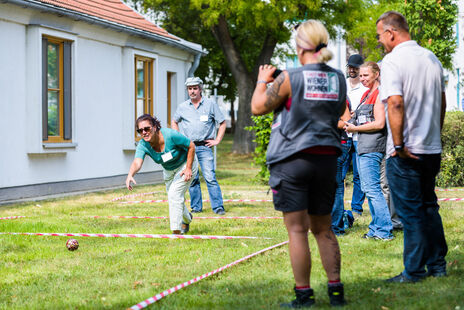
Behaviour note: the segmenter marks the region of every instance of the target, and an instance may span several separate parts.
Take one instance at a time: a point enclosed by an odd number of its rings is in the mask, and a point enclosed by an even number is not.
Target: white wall
[[[445,71],[445,75],[447,76],[448,80],[446,89],[447,103],[447,110],[459,110],[463,111],[464,101],[464,79],[464,0],[457,1],[459,9],[458,17],[458,21],[456,26],[457,42],[458,46],[453,58],[454,70],[452,71]]]
[[[175,72],[177,81],[172,85],[174,90],[172,108],[175,112],[178,101],[184,98],[183,82],[194,57],[185,51],[97,26],[13,5],[0,3],[0,135],[4,145],[0,154],[0,188],[52,182],[104,177],[126,174],[134,155],[134,93],[134,55],[142,55],[155,59],[153,78],[155,115],[159,117],[163,125],[167,124],[166,100],[167,96],[166,71]],[[41,109],[41,38],[43,34],[73,40],[72,55],[72,88],[73,146],[51,149],[43,147],[41,135],[42,130]],[[161,169],[148,158],[142,171],[156,171]]]

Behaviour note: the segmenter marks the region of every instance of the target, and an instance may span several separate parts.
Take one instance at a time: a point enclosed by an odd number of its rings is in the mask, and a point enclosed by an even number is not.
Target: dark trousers
[[[448,250],[444,234],[442,221],[439,212],[439,208],[435,191],[435,179],[440,169],[441,155],[437,154],[428,155],[416,154],[419,158],[418,160],[400,158],[399,156],[391,157],[387,160],[387,176],[392,198],[404,228],[404,252],[403,257],[405,269],[402,274],[413,280],[418,280],[428,275],[425,266],[430,274],[446,272],[446,264],[445,257]]]

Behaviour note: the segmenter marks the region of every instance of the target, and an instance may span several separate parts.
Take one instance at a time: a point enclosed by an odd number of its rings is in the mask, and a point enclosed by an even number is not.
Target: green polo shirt
[[[146,155],[150,156],[155,162],[162,165],[165,170],[173,170],[179,167],[185,163],[187,158],[188,148],[190,144],[190,140],[186,137],[177,131],[169,128],[161,128],[161,132],[164,138],[165,144],[165,149],[161,152],[156,152],[149,143],[142,139],[138,143],[135,154],[135,158],[140,158],[144,159]]]

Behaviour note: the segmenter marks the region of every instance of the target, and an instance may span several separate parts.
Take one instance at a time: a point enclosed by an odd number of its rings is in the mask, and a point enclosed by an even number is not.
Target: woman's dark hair
[[[149,121],[153,127],[155,127],[157,131],[161,129],[161,124],[159,120],[155,117],[150,115],[151,114],[144,114],[137,118],[135,125],[135,130],[139,129],[138,126],[139,123],[143,121]]]

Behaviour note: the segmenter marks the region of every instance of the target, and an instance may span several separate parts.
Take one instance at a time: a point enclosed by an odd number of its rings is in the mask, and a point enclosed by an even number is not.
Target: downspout
[[[202,55],[201,53],[197,53],[194,58],[194,61],[191,67],[188,72],[188,77],[193,77],[195,72],[197,69],[199,65],[200,61],[200,59]]]

